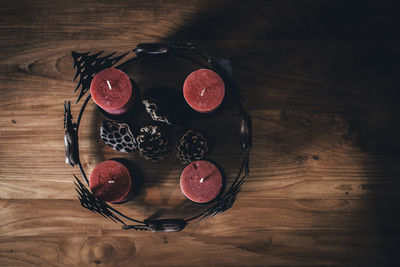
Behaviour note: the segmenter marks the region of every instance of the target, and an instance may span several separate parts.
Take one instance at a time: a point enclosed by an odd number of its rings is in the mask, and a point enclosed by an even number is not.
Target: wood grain
[[[388,1],[365,1],[361,4],[347,1],[216,1],[52,1],[0,1],[0,266],[221,266],[398,266],[399,223],[400,131],[399,85],[400,51],[394,25],[398,24],[397,8]],[[251,154],[251,174],[232,209],[196,227],[190,225],[180,233],[156,234],[123,230],[117,225],[80,207],[74,190],[72,174],[79,171],[64,164],[63,129],[63,101],[75,99],[71,51],[129,51],[141,42],[153,42],[172,39],[191,39],[208,51],[231,59],[253,123],[253,148]],[[136,155],[123,155],[134,162],[146,178],[142,189],[132,202],[117,206],[121,211],[142,219],[155,214],[165,217],[188,217],[203,209],[187,201],[180,192],[177,180],[182,167],[173,155],[156,165],[141,159]],[[211,157],[225,169],[229,185],[240,165],[240,153],[237,110],[228,104],[218,116],[197,123],[214,142]],[[121,155],[102,145],[97,131],[101,118],[91,102],[84,116],[80,133],[80,147],[83,164],[88,173],[98,162]],[[150,60],[129,69],[129,74],[145,88],[154,84],[167,84],[179,88],[191,66],[179,61],[156,64]],[[77,116],[79,105],[73,105],[73,116]]]

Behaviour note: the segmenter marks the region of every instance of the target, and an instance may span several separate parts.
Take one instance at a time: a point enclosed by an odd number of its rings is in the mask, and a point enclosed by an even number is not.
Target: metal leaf
[[[157,220],[145,220],[144,224],[128,225],[124,225],[123,228],[125,230],[131,229],[143,231],[162,232],[175,232],[183,230],[187,224],[187,223],[188,222],[183,219],[161,219]]]
[[[143,55],[157,55],[164,54],[181,50],[196,50],[197,48],[189,41],[185,42],[177,41],[170,41],[172,42],[160,43],[144,43],[137,45],[136,49],[134,50],[135,52],[138,56]]]
[[[157,220],[153,220],[147,221],[146,219],[145,223],[151,231],[156,232],[174,232],[183,230],[187,224],[187,222],[183,219],[161,219]]]
[[[240,131],[240,135],[241,145],[244,150],[248,152],[250,149],[252,145],[252,128],[251,117],[247,113],[243,111],[242,114],[241,126]]]
[[[65,155],[65,159],[66,163],[72,166],[73,166],[79,163],[78,137],[77,127],[75,123],[72,122],[72,118],[70,105],[70,101],[65,101],[64,104],[64,125],[65,131],[64,135]]]

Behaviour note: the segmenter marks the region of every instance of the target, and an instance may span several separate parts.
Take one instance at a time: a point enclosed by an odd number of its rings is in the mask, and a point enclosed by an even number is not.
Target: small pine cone
[[[204,158],[208,151],[208,145],[207,141],[204,136],[200,133],[193,130],[188,130],[176,143],[175,148],[177,157],[179,158],[182,164],[184,164]]]
[[[136,138],[137,143],[140,156],[144,157],[145,159],[149,159],[156,162],[166,157],[170,149],[170,143],[168,138],[165,132],[160,126],[154,126],[150,125],[152,126],[147,126],[140,129],[140,132]]]

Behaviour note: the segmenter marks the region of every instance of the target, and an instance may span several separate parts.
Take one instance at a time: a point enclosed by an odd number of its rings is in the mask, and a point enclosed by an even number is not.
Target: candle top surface
[[[90,176],[89,183],[92,193],[98,198],[106,202],[118,202],[123,201],[130,191],[131,187],[131,176],[129,171],[126,166],[119,162],[114,160],[107,160],[96,165],[92,172]]]
[[[208,161],[201,160],[199,161],[195,161],[187,165],[182,172],[180,179],[180,186],[183,193],[187,198],[194,202],[199,203],[206,203],[211,201],[217,197],[221,190],[223,181],[222,175],[219,169],[215,165]]]
[[[183,90],[184,97],[187,103],[195,110],[199,112],[210,112],[216,109],[220,105],[224,98],[225,94],[225,85],[221,77],[215,72],[211,70],[207,69],[199,69],[189,74],[184,83]]]
[[[112,68],[108,68],[101,71],[95,75],[91,82],[90,91],[93,99],[96,104],[102,108],[106,110],[115,110],[123,108],[127,104],[131,98],[133,93],[132,84],[130,80],[128,75],[121,70]]]

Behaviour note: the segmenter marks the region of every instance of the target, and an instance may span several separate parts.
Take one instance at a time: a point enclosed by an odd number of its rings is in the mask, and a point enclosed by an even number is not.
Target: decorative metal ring
[[[232,184],[226,192],[219,197],[213,205],[195,216],[187,219],[156,219],[149,218],[145,220],[137,220],[126,215],[120,212],[103,201],[96,198],[86,186],[74,174],[75,180],[75,186],[82,206],[115,222],[121,223],[123,229],[128,229],[143,230],[157,232],[168,232],[181,231],[189,222],[197,220],[198,223],[225,211],[232,207],[235,201],[243,183],[249,172],[249,155],[252,143],[251,127],[251,118],[249,114],[245,112],[243,105],[243,98],[236,82],[230,60],[219,57],[210,55],[202,51],[190,42],[167,42],[165,43],[147,43],[139,44],[134,50],[115,57],[116,52],[106,55],[101,52],[95,54],[72,52],[74,63],[75,72],[74,80],[79,77],[78,83],[74,91],[80,90],[76,103],[76,105],[89,89],[91,81],[95,74],[104,69],[112,67],[123,69],[131,62],[143,56],[169,54],[186,59],[192,62],[203,65],[191,57],[185,55],[185,52],[191,51],[196,53],[207,62],[208,66],[220,75],[226,85],[227,90],[230,90],[238,104],[241,118],[240,139],[242,150],[242,163],[237,175]],[[76,122],[73,122],[70,101],[64,101],[64,123],[65,133],[64,138],[66,153],[65,155],[66,163],[72,166],[78,165],[82,176],[89,187],[89,183],[79,158],[78,133],[81,120],[84,111],[91,97],[90,93],[83,103]],[[137,56],[128,60],[121,64],[117,65],[118,62],[130,53],[133,53]],[[128,224],[124,221],[130,221],[136,224]]]

